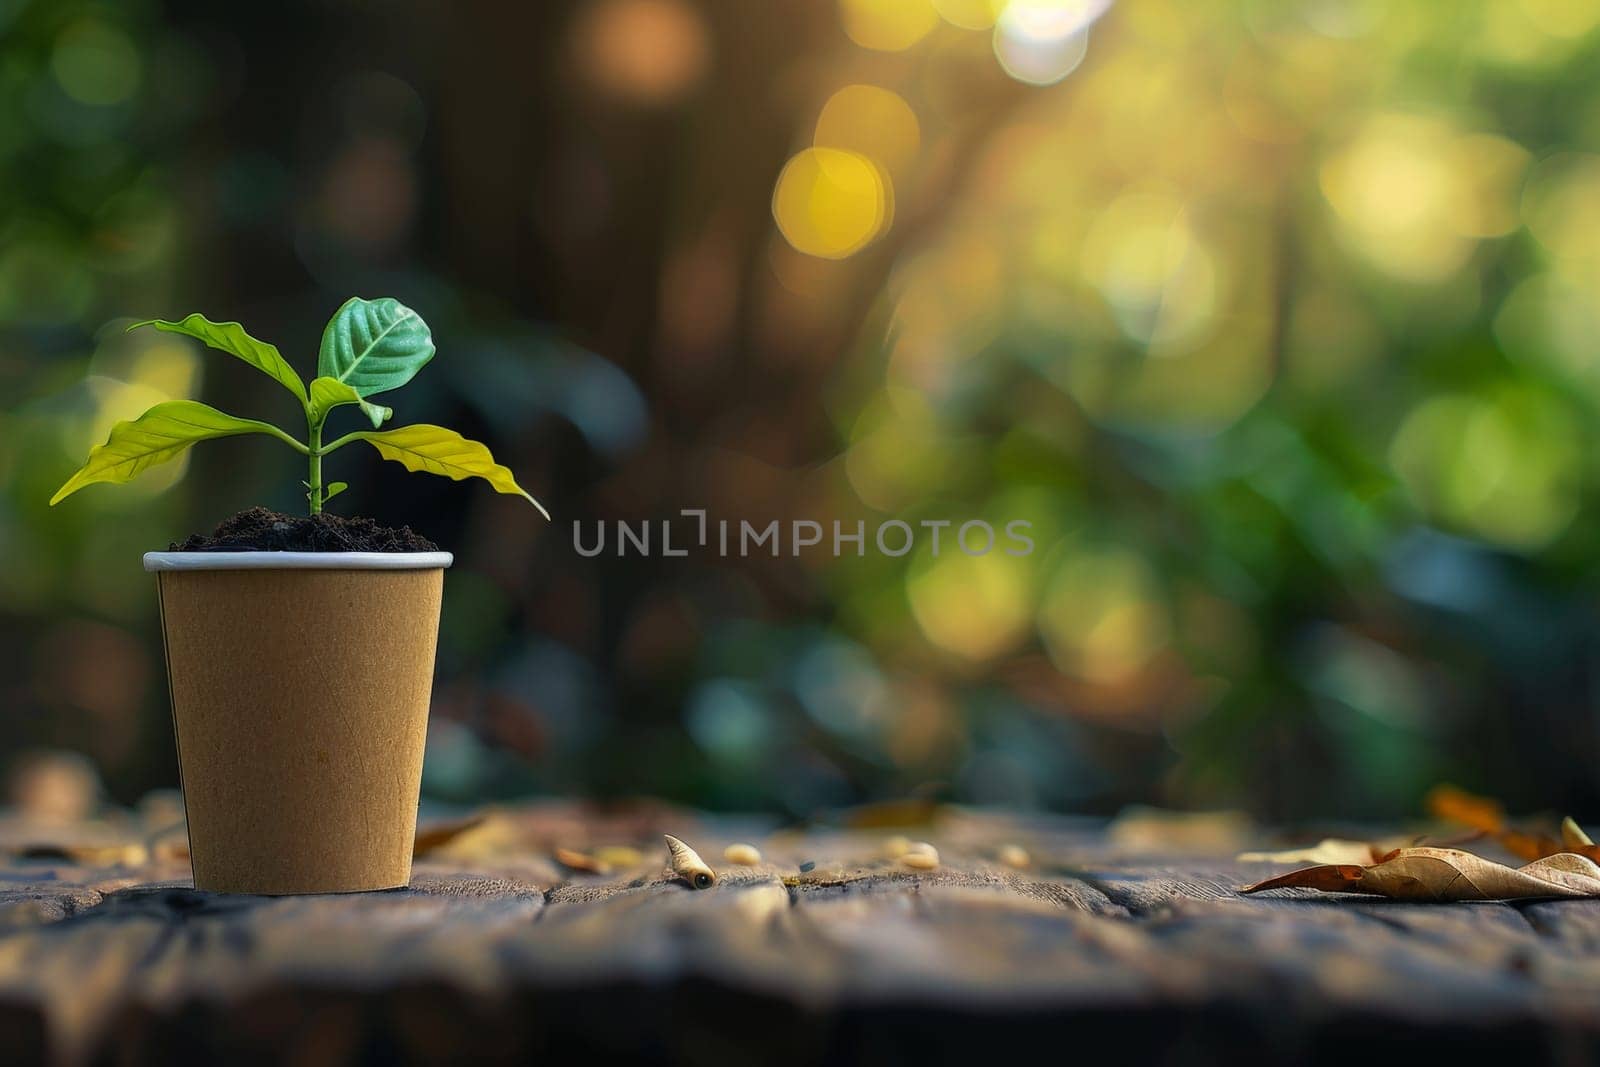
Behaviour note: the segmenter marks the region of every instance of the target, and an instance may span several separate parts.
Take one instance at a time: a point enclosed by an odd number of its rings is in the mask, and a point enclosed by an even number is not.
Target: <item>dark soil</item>
[[[314,516],[293,516],[256,507],[241,512],[222,522],[209,535],[193,534],[185,541],[170,545],[171,551],[216,552],[222,551],[379,552],[429,552],[439,550],[435,543],[405,527],[397,529],[380,526],[368,518],[341,516],[325,513]]]

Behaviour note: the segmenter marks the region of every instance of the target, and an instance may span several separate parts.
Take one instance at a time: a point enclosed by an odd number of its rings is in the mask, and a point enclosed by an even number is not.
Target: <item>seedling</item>
[[[348,487],[344,481],[323,482],[322,459],[352,441],[368,441],[384,459],[396,461],[412,471],[424,471],[457,480],[479,476],[500,492],[522,496],[549,518],[543,506],[516,483],[510,470],[496,462],[486,446],[443,427],[421,423],[383,430],[393,411],[367,398],[405,386],[436,353],[430,330],[419,315],[390,297],[371,301],[352,297],[337,311],[324,330],[315,379],[307,386],[274,346],[254,339],[237,322],[215,323],[196,313],[177,321],[151,320],[134,324],[129,330],[147,326],[196,338],[210,347],[239,358],[278,382],[298,398],[306,416],[307,440],[303,442],[271,423],[236,417],[194,400],[158,403],[136,419],[115,424],[106,443],[93,448],[86,463],[51,497],[52,506],[85,486],[99,482],[125,483],[148,468],[174,459],[198,441],[247,434],[263,434],[277,438],[308,458],[308,478],[304,481],[310,514],[320,514],[323,505]],[[322,435],[330,412],[343,405],[358,405],[374,429],[353,431],[325,444]]]

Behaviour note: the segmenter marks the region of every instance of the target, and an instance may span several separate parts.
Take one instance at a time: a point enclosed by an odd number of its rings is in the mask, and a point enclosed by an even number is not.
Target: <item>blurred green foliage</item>
[[[404,5],[375,37],[357,4],[289,5],[272,15],[194,4],[0,3],[0,383],[0,577],[9,722],[0,744],[84,749],[121,796],[172,779],[152,604],[136,555],[256,502],[294,508],[281,471],[224,446],[209,479],[151,472],[128,493],[85,493],[51,514],[43,501],[110,422],[163,398],[226,400],[244,385],[173,337],[122,337],[120,323],[202,306],[251,322],[299,363],[339,293],[393,291],[435,325],[439,379],[407,418],[466,422],[557,515],[549,531],[457,486],[398,491],[376,467],[338,470],[354,487],[339,506],[414,526],[454,549],[426,788],[457,802],[519,792],[658,793],[709,805],[790,811],[925,790],[977,801],[1102,811],[1130,801],[1250,807],[1273,816],[1404,813],[1441,776],[1502,795],[1514,806],[1583,810],[1599,801],[1596,429],[1600,337],[1600,0],[1088,2],[599,0],[440,12]],[[673,518],[686,506],[735,521],[1029,520],[1033,555],[931,553],[722,558],[577,558],[570,523]]]

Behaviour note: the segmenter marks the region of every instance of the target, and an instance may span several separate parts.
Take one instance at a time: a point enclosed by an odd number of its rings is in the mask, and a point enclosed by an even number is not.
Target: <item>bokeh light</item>
[[[1168,612],[1161,600],[1160,583],[1153,569],[1133,551],[1114,547],[1086,547],[1068,552],[1048,580],[1038,614],[1038,629],[1054,662],[1063,672],[1099,683],[1117,682],[1142,666],[1169,641],[1170,627]]]
[[[836,148],[813,147],[803,150],[784,165],[772,198],[772,213],[784,237],[796,250],[818,258],[837,259],[848,257],[866,246],[890,225],[893,210],[892,189],[889,180],[870,159],[859,153]]]
[[[965,554],[955,543],[946,543],[937,559],[927,550],[907,575],[907,594],[918,626],[930,643],[967,661],[984,662],[1016,648],[1027,635],[1033,609],[1032,568],[1027,558],[1010,556],[997,549],[979,557]]]
[[[839,15],[845,32],[852,41],[864,48],[893,52],[908,49],[929,34],[939,23],[940,17],[931,0],[839,0]]]
[[[1087,54],[1088,33],[1080,33],[1058,38],[1037,38],[1023,34],[1012,34],[1003,29],[996,33],[995,53],[1004,70],[1017,80],[1035,85],[1048,85],[1061,80],[1074,71]]]
[[[1413,281],[1441,280],[1460,267],[1472,251],[1478,238],[1502,235],[1517,223],[1513,198],[1527,160],[1527,152],[1501,137],[1462,135],[1441,119],[1387,113],[1372,119],[1321,169],[1321,187],[1352,241],[1383,271]]]
[[[961,29],[978,30],[990,28],[1006,6],[1007,0],[933,0],[933,6],[945,21]]]
[[[710,42],[701,15],[684,0],[596,0],[581,7],[572,32],[575,61],[583,74],[596,88],[617,98],[640,104],[671,104],[695,86],[704,75],[710,59]]]
[[[1407,416],[1395,438],[1390,457],[1410,492],[1422,507],[1443,522],[1489,540],[1517,548],[1536,548],[1560,534],[1577,515],[1584,459],[1576,444],[1574,417],[1560,401],[1537,391],[1506,385],[1482,395],[1459,394],[1430,397]]]
[[[856,84],[844,87],[833,94],[823,106],[817,120],[813,141],[817,147],[844,149],[868,157],[890,174],[902,173],[915,161],[920,144],[920,128],[916,115],[902,97],[890,90],[871,85]]]
[[[1049,85],[1061,80],[1075,70],[1087,54],[1089,26],[1106,11],[1110,0],[1009,0],[995,24],[993,43],[995,54],[1004,70],[1015,79],[1034,85]]]
[[[1600,155],[1567,152],[1555,154],[1541,161],[1530,176],[1521,204],[1521,217],[1541,246],[1555,259],[1570,267],[1582,265],[1588,269],[1600,264]]]
[[[62,89],[75,100],[93,106],[109,106],[126,102],[140,86],[144,62],[138,50],[125,34],[107,23],[94,19],[84,19],[68,25],[58,36],[51,58],[51,68]]]
[[[1219,279],[1211,258],[1190,227],[1184,207],[1170,197],[1149,193],[1128,193],[1114,201],[1089,229],[1083,243],[1084,276],[1104,295],[1123,331],[1132,339],[1162,349],[1205,327],[1217,308]]]
[[[906,398],[886,397],[884,402],[866,410],[858,420],[844,466],[850,485],[863,502],[890,515],[925,496],[949,470],[956,457],[956,444],[943,433],[923,395],[914,393]]]

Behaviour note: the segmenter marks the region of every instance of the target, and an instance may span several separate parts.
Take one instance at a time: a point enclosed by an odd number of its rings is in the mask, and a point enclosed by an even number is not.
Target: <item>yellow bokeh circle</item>
[[[813,143],[819,147],[833,147],[861,153],[878,162],[891,174],[900,174],[915,158],[920,145],[920,128],[915,113],[902,97],[890,90],[869,84],[854,84],[843,87],[832,95],[822,108],[815,129]]]
[[[975,30],[988,29],[993,25],[1006,6],[1005,0],[933,0],[933,6],[946,22],[963,29]]]
[[[842,259],[858,251],[886,230],[892,218],[892,190],[888,179],[870,159],[856,152],[830,147],[811,147],[800,152],[785,165],[778,179],[772,201],[773,214],[782,235],[797,251],[821,258]]]
[[[839,0],[840,19],[846,33],[858,46],[881,51],[902,51],[917,43],[938,25],[940,17],[930,0]]]

